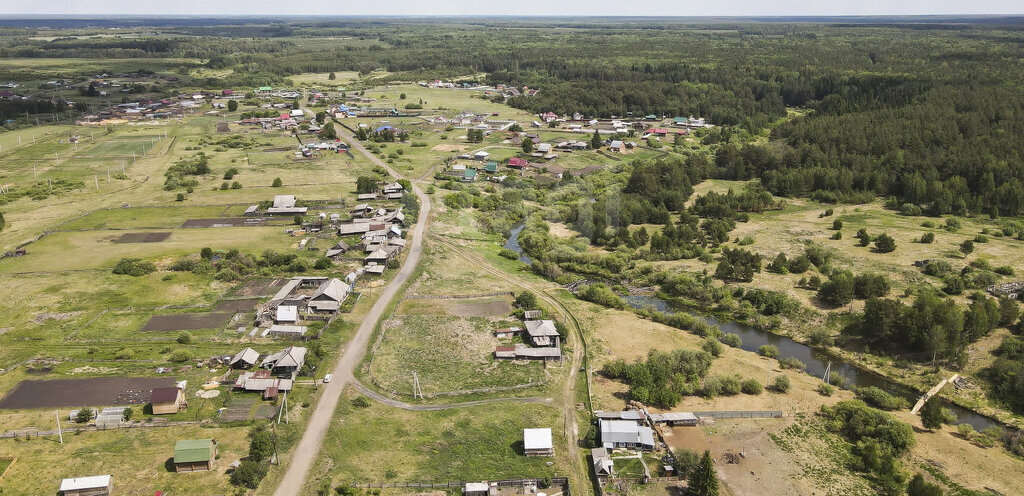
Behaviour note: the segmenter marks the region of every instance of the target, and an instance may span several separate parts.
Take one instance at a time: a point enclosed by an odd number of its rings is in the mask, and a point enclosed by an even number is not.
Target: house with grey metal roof
[[[554,338],[559,336],[556,326],[552,320],[529,320],[525,322],[527,333],[532,343],[536,346],[550,346],[554,345]]]
[[[550,428],[531,428],[529,429],[524,429],[524,454],[527,456],[553,456],[552,432]]]
[[[242,350],[232,357],[228,364],[233,368],[241,368],[246,369],[251,367],[256,364],[259,358],[259,353],[252,349],[247,347]]]
[[[350,288],[339,279],[333,278],[322,283],[310,298],[306,306],[316,312],[337,312],[344,301],[350,293]]]
[[[650,427],[642,426],[633,421],[623,420],[605,420],[599,419],[598,421],[601,437],[600,436],[602,446],[608,449],[625,448],[644,450],[653,450],[655,446],[654,432]]]

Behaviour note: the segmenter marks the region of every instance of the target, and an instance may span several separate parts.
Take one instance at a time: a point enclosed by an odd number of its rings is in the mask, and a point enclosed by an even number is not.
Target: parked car
[[[323,383],[329,383],[333,379],[333,375],[331,374],[326,374],[323,379]]]

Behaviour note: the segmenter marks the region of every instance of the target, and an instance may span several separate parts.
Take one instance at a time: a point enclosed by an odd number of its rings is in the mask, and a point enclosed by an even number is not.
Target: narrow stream
[[[504,247],[517,253],[520,261],[528,265],[532,265],[532,261],[528,255],[526,255],[518,241],[519,235],[526,225],[524,223],[520,223],[511,229],[509,238]]]
[[[712,317],[693,315],[709,324],[717,326],[722,332],[738,334],[742,340],[741,349],[757,353],[761,345],[773,345],[778,348],[781,357],[793,357],[805,364],[807,373],[820,378],[824,376],[826,368],[831,361],[831,373],[841,375],[847,387],[852,386],[864,387],[875,386],[894,394],[905,397],[912,403],[917,401],[919,393],[889,380],[882,376],[859,368],[853,364],[783,336],[779,336],[742,323],[720,321]],[[957,424],[968,423],[979,431],[992,426],[1003,426],[998,421],[958,406],[942,398],[936,398],[943,402],[943,406],[953,411],[957,418]],[[652,308],[663,313],[673,313],[678,312],[670,303],[653,296],[631,295],[623,298],[626,303],[637,309]]]

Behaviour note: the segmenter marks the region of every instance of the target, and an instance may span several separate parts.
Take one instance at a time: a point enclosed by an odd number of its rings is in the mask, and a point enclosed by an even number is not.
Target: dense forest
[[[507,104],[534,112],[579,113],[589,117],[697,115],[720,127],[704,132],[704,142],[718,145],[707,167],[689,169],[693,184],[706,176],[736,179],[760,178],[767,190],[778,196],[808,195],[823,201],[862,201],[878,195],[893,196],[910,211],[933,215],[968,212],[1015,216],[1024,213],[1024,67],[1021,63],[1024,32],[1018,24],[908,24],[687,24],[664,22],[553,24],[548,20],[483,20],[458,24],[431,22],[392,23],[318,20],[264,25],[236,23],[166,27],[135,37],[34,39],[31,29],[0,29],[0,57],[173,59],[172,65],[230,70],[225,76],[194,81],[202,86],[280,84],[285,75],[308,72],[387,70],[376,83],[475,75],[482,82],[524,85],[541,90],[536,96],[510,98]],[[0,80],[23,80],[38,76],[31,69],[0,70]],[[650,212],[663,203],[672,211],[679,195],[660,195]],[[753,141],[751,137],[770,132],[768,141]]]

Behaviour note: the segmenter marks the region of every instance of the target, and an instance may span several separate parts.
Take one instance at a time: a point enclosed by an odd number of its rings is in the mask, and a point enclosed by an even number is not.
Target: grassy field
[[[365,408],[357,408],[350,404],[355,395],[350,391],[339,405],[320,458],[315,464],[305,494],[310,494],[325,481],[337,484],[344,482],[386,482],[483,480],[503,478],[554,476],[565,472],[560,463],[548,467],[549,458],[524,457],[521,451],[523,428],[552,427],[554,446],[561,446],[561,421],[555,408],[535,404],[523,405],[509,403],[459,409],[427,412],[412,412],[375,404]]]
[[[16,441],[6,440],[0,441],[0,447],[6,455],[18,457],[18,461],[3,479],[4,492],[12,494],[46,494],[55,493],[62,479],[97,474],[111,474],[116,492],[130,494],[150,494],[159,490],[169,494],[191,495],[226,494],[232,491],[226,472],[230,463],[245,456],[248,450],[247,427],[224,428],[214,427],[182,426],[184,427],[102,431],[65,435],[63,445],[53,438],[36,438]],[[174,443],[180,439],[199,439],[216,438],[220,455],[212,471],[183,474],[178,474],[168,470],[167,463],[173,457]]]
[[[404,395],[411,395],[413,371],[417,373],[423,393],[429,395],[446,392],[471,390],[494,387],[507,387],[547,380],[547,375],[541,363],[517,363],[492,358],[494,347],[502,343],[492,335],[494,329],[517,324],[510,321],[496,322],[483,318],[462,318],[451,316],[430,316],[414,310],[408,314],[393,318],[382,325],[385,333],[373,358],[370,374],[378,385],[386,390],[394,390]],[[517,395],[535,392],[529,389],[510,394]]]

